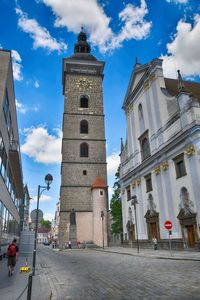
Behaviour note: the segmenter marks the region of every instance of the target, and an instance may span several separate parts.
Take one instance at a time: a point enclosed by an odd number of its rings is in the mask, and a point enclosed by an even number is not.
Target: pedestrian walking
[[[77,244],[78,249],[80,249],[80,241],[78,239]]]
[[[71,241],[69,241],[68,244],[69,249],[72,249],[71,245]]]
[[[17,240],[15,239],[14,238],[12,242],[8,247],[7,251],[8,263],[8,276],[12,276],[14,272],[14,268],[16,264],[16,262],[18,258],[18,252],[19,250],[17,244]]]

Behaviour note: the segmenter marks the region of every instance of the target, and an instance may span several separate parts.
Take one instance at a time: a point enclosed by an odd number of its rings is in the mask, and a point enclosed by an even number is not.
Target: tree
[[[41,227],[48,229],[51,229],[51,222],[49,220],[45,220],[43,219],[40,221]]]
[[[119,174],[119,173],[119,167],[115,175],[115,180],[116,180],[113,186],[114,193],[113,194],[111,200],[110,206],[112,218],[111,230],[112,234],[116,234],[121,233],[123,232],[122,217],[122,208],[120,194]]]

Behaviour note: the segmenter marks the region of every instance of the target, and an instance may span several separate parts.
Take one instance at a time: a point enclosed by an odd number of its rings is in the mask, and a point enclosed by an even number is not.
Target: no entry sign
[[[172,227],[172,222],[170,220],[166,220],[164,224],[165,229],[170,230],[171,230],[173,226]]]

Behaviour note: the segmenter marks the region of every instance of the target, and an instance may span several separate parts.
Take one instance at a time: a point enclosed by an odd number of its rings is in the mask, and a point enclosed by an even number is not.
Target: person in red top
[[[18,257],[18,252],[19,250],[17,244],[17,240],[15,239],[14,238],[12,242],[8,247],[7,251],[8,263],[8,276],[9,276],[13,275],[15,264],[16,266],[16,261]]]

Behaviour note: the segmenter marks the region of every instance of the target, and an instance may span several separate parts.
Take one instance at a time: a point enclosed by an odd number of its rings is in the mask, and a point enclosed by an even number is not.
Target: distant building
[[[50,229],[42,228],[38,228],[37,239],[37,243],[44,243],[49,241],[50,239]]]
[[[161,59],[155,59],[149,63],[143,65],[136,63],[128,87],[123,106],[126,116],[127,135],[125,144],[122,143],[121,148],[120,182],[123,214],[123,223],[124,239],[132,245],[136,245],[136,225],[134,205],[136,199],[136,215],[138,226],[138,235],[140,246],[150,246],[153,238],[157,238],[159,247],[168,247],[169,232],[164,227],[165,220],[169,220],[173,223],[172,234],[172,247],[179,248],[200,248],[200,203],[199,199],[200,191],[200,83],[183,81],[179,71],[177,80],[164,78]]]
[[[4,50],[0,50],[0,246],[9,242],[14,236],[18,238],[20,230],[20,222],[19,209],[23,199],[23,181],[20,150],[19,145],[19,138],[16,111],[14,88],[12,65],[11,52]]]
[[[106,152],[106,146],[104,120],[103,93],[102,88],[104,66],[104,62],[96,59],[90,52],[90,47],[85,32],[81,31],[78,36],[78,40],[74,47],[74,54],[70,57],[63,60],[63,86],[64,102],[63,125],[62,154],[60,201],[60,210],[59,243],[62,248],[70,239],[76,245],[77,240],[81,243],[87,242],[91,242],[97,245],[102,246],[104,235],[104,244],[107,245],[107,212],[108,208],[107,185]],[[102,229],[102,223],[101,212],[103,212],[103,232]]]
[[[60,202],[57,202],[56,204],[56,208],[54,220],[52,221],[51,230],[51,239],[56,242],[58,242],[59,229],[60,219]]]

